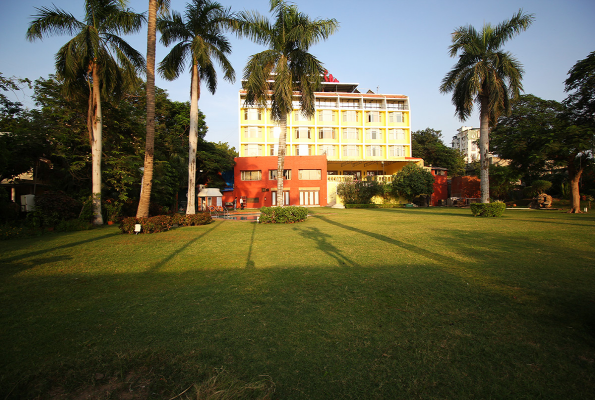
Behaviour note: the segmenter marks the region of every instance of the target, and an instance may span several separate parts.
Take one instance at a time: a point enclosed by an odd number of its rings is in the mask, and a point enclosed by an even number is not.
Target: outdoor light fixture
[[[142,225],[140,224],[135,224],[135,228],[134,230],[135,234],[137,234],[141,232]]]

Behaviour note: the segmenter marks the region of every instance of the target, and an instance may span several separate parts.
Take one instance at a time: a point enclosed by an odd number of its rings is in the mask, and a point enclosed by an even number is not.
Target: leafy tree
[[[526,95],[513,102],[510,115],[499,119],[498,126],[492,131],[492,149],[503,158],[511,160],[511,166],[525,173],[532,173],[533,179],[541,173],[551,172],[563,166],[567,169],[573,196],[573,205],[570,212],[580,212],[579,180],[583,171],[592,161],[592,153],[595,131],[587,125],[574,125],[572,120],[567,118],[568,112],[563,105],[555,101],[541,99],[532,95]]]
[[[270,12],[274,13],[275,20],[271,21],[255,12],[243,12],[239,14],[238,28],[241,33],[255,42],[269,47],[269,49],[251,56],[244,70],[246,97],[246,105],[259,105],[267,109],[267,101],[271,101],[271,118],[280,125],[280,130],[278,150],[277,193],[283,193],[283,180],[284,160],[286,148],[287,116],[293,109],[294,91],[300,92],[299,102],[302,113],[309,117],[315,113],[314,92],[319,88],[324,70],[322,63],[308,51],[311,46],[322,40],[325,40],[338,29],[338,22],[334,19],[321,19],[313,20],[299,11],[296,5],[289,4],[282,0],[271,0]],[[281,200],[278,204],[283,205]]]
[[[508,197],[509,193],[516,188],[517,182],[519,181],[521,174],[516,168],[512,168],[508,166],[493,165],[495,166],[490,167],[490,197],[502,200]]]
[[[422,158],[425,164],[437,167],[447,168],[449,176],[458,176],[465,174],[465,160],[459,150],[447,147],[441,140],[442,136],[441,131],[428,128],[412,132],[412,156]]]
[[[434,190],[434,177],[429,170],[412,163],[408,163],[403,169],[393,176],[392,183],[392,192],[396,197],[400,196],[405,198],[410,202],[419,197],[420,196],[428,196],[432,194]]]
[[[149,0],[149,13],[147,33],[147,60],[146,73],[147,77],[146,90],[147,105],[146,108],[146,130],[145,155],[141,195],[137,212],[137,218],[145,218],[149,216],[149,207],[151,195],[153,178],[154,151],[155,131],[155,64],[156,42],[156,34],[157,14],[158,10],[165,13],[169,7],[170,0]]]
[[[452,44],[449,49],[451,57],[459,57],[458,62],[444,78],[440,87],[442,93],[452,92],[452,102],[455,106],[457,116],[464,122],[471,114],[475,103],[480,107],[480,157],[481,201],[485,203],[489,202],[489,126],[494,123],[501,114],[508,114],[510,106],[509,102],[511,98],[516,98],[522,89],[521,81],[523,72],[522,65],[508,52],[501,51],[503,44],[512,37],[527,29],[534,19],[533,14],[525,14],[521,10],[511,18],[494,27],[490,24],[485,24],[479,33],[472,25],[458,27],[452,35]]]
[[[337,193],[342,199],[345,204],[370,204],[373,197],[377,195],[383,194],[383,185],[371,177],[373,179],[365,180],[359,180],[348,182],[342,182],[337,187]]]
[[[593,160],[595,148],[595,52],[592,52],[584,59],[577,62],[568,73],[569,76],[565,82],[565,91],[570,93],[564,103],[567,108],[567,117],[572,125],[568,129],[565,149],[570,153],[567,162],[572,194],[572,207],[568,212],[580,213],[580,201],[579,184],[582,174],[586,167],[593,164]]]
[[[232,14],[219,3],[206,0],[194,0],[186,6],[185,20],[180,13],[174,12],[167,18],[158,20],[158,28],[162,35],[161,41],[166,47],[177,42],[160,64],[159,71],[167,80],[174,80],[182,73],[188,60],[191,72],[190,132],[189,141],[188,196],[187,214],[194,214],[196,210],[195,198],[196,180],[196,163],[198,140],[198,102],[200,95],[200,83],[204,80],[209,91],[214,94],[217,86],[217,75],[212,61],[216,61],[224,71],[224,78],[232,83],[235,79],[235,72],[227,57],[231,50],[231,45],[223,33],[224,28],[231,26],[233,22]]]
[[[102,136],[102,105],[101,98],[120,95],[125,88],[135,82],[137,72],[144,68],[144,58],[117,35],[137,32],[145,19],[143,15],[135,13],[125,8],[126,0],[85,0],[84,5],[85,14],[83,20],[78,20],[71,14],[56,7],[46,7],[36,8],[37,13],[27,32],[27,39],[31,41],[42,39],[44,35],[65,34],[75,36],[56,53],[56,70],[58,78],[64,81],[63,89],[66,96],[84,95],[88,96],[88,110],[87,121],[89,140],[92,151],[92,184],[94,219],[95,224],[103,224],[101,209],[101,178]]]

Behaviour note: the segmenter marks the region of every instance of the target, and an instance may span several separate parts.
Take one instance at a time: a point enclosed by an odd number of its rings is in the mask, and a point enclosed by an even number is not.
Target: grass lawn
[[[338,210],[322,208],[311,210],[311,216],[304,224],[266,225],[237,221],[217,221],[207,226],[187,227],[152,235],[121,235],[115,227],[0,242],[0,399],[39,398],[169,398],[388,399],[595,399],[595,214],[570,215],[557,211],[507,210],[502,218],[474,218],[468,209],[378,209]]]

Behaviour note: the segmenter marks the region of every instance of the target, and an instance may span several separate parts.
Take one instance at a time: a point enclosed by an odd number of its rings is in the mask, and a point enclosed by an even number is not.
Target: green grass
[[[502,218],[474,218],[468,209],[383,209],[337,210],[323,208],[310,210],[312,215],[304,224],[266,225],[237,221],[218,221],[206,226],[181,228],[153,235],[121,235],[116,227],[0,242],[0,397],[5,398],[126,398],[224,398],[333,399],[357,398],[578,399],[595,397],[595,214],[570,215],[556,211],[507,210]]]

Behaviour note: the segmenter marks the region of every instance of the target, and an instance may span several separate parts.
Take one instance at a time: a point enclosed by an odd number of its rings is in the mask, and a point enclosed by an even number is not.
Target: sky
[[[443,140],[448,146],[460,126],[480,126],[477,110],[467,121],[461,121],[455,116],[450,94],[440,94],[439,87],[442,80],[457,61],[448,54],[452,33],[457,27],[471,25],[480,30],[485,23],[495,25],[511,17],[520,10],[534,15],[535,20],[529,29],[508,41],[503,48],[515,56],[524,67],[523,86],[525,92],[545,99],[561,101],[566,97],[563,83],[571,67],[595,49],[595,0],[510,0],[488,1],[479,0],[459,1],[428,0],[408,1],[386,0],[294,0],[299,9],[313,18],[335,18],[340,24],[339,30],[326,41],[314,45],[310,50],[341,83],[359,83],[360,91],[372,90],[383,94],[402,94],[410,97],[412,131],[430,128],[441,131]],[[0,0],[0,71],[7,77],[14,76],[33,80],[54,73],[54,57],[59,48],[71,38],[67,36],[51,36],[36,42],[27,42],[25,35],[37,7],[54,5],[71,13],[79,19],[83,18],[83,0]],[[233,53],[228,57],[236,72],[235,84],[220,79],[214,96],[203,88],[198,106],[205,115],[208,128],[207,141],[226,142],[238,149],[239,143],[239,93],[244,67],[249,57],[266,48],[228,33]],[[190,73],[186,72],[173,82],[157,77],[156,85],[167,90],[172,101],[189,101]],[[254,10],[270,18],[269,0],[218,0],[221,4],[235,11]],[[144,54],[146,50],[146,26],[140,33],[124,37],[131,45]],[[129,0],[129,7],[138,13],[148,10],[148,0]],[[30,108],[36,107],[30,98],[31,90],[18,94],[18,100]],[[183,0],[171,0],[171,9],[183,12],[187,2]],[[163,59],[170,49],[158,44],[157,61]]]

